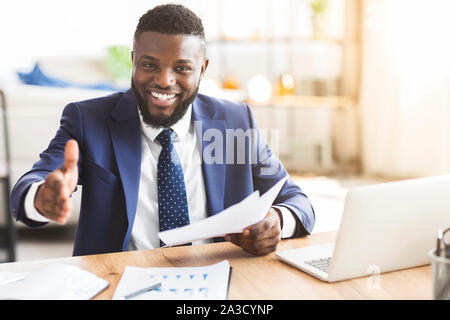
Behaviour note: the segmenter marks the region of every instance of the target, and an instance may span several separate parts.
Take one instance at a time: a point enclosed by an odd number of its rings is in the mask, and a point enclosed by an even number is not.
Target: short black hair
[[[177,35],[191,35],[199,37],[205,44],[205,37],[203,25],[201,19],[193,12],[189,9],[181,5],[175,4],[166,4],[157,6],[150,10],[140,17],[134,36],[136,38],[141,33],[147,31],[157,32],[159,33]]]

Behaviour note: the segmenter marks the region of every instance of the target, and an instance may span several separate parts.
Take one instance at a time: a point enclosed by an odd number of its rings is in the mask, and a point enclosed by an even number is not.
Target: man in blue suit
[[[13,217],[31,227],[39,227],[51,221],[64,224],[72,210],[71,194],[78,185],[83,185],[81,207],[73,255],[93,254],[126,250],[149,249],[163,245],[157,237],[157,232],[182,226],[211,216],[240,201],[256,190],[262,194],[288,174],[280,162],[261,139],[250,109],[246,104],[229,102],[198,94],[198,88],[209,62],[205,55],[205,38],[201,21],[191,10],[179,5],[162,5],[150,10],[140,18],[134,37],[132,86],[130,90],[95,99],[72,103],[64,108],[58,132],[31,170],[20,178],[12,191],[11,204]],[[239,233],[226,235],[225,239],[256,255],[264,255],[274,251],[281,238],[297,237],[310,234],[315,221],[313,208],[302,190],[289,177],[264,219]],[[238,133],[245,133],[242,140]]]

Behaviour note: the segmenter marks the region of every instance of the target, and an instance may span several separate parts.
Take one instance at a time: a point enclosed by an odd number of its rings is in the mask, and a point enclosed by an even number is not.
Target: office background
[[[309,195],[317,213],[316,232],[338,229],[345,194],[349,187],[386,181],[450,173],[450,43],[447,39],[450,22],[446,17],[450,4],[445,0],[192,0],[176,2],[188,6],[201,17],[204,23],[210,64],[200,92],[251,104],[260,129],[268,131],[268,141],[296,181]],[[45,74],[79,85],[106,83],[119,89],[129,86],[130,72],[129,54],[134,32],[139,16],[162,1],[81,0],[76,2],[45,0],[38,1],[16,0],[1,2],[0,7],[0,86],[6,99],[10,156],[8,171],[11,185],[28,170],[56,132],[62,109],[68,102],[104,95],[110,92],[75,87],[57,88],[25,84],[18,79],[17,72],[30,72],[37,63]],[[29,230],[17,223],[17,260],[71,256],[77,215],[75,211],[67,226],[49,226],[39,230]],[[0,129],[0,163],[6,163],[4,130]],[[0,227],[4,235],[6,223],[3,196],[0,200]],[[79,190],[73,197],[79,202]]]

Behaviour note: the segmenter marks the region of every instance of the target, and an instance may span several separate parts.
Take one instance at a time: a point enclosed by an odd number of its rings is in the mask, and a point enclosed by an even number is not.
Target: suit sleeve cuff
[[[274,208],[281,213],[282,221],[282,239],[288,238],[292,237],[295,233],[296,227],[296,221],[294,217],[293,218],[293,214],[288,208],[281,206],[272,206],[272,208]]]
[[[35,208],[34,203],[35,197],[39,186],[44,183],[45,179],[41,181],[33,183],[28,191],[26,196],[24,205],[26,217],[32,220],[39,222],[50,222],[50,220],[39,213],[37,209]]]

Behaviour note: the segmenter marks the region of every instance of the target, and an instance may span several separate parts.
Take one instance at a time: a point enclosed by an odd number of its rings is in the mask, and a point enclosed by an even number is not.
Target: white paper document
[[[0,287],[0,299],[14,299],[37,300],[87,300],[92,298],[108,286],[108,282],[100,278],[93,274],[75,266],[57,263],[45,267],[40,270],[25,274],[23,279],[5,284]]]
[[[286,176],[260,197],[259,191],[256,191],[240,202],[227,208],[221,212],[208,218],[179,228],[173,229],[158,233],[159,238],[168,246],[178,245],[200,240],[223,236],[232,233],[240,233],[247,227],[263,220],[281,189],[287,180]]]
[[[116,300],[122,299],[127,295],[158,283],[162,284],[160,288],[139,295],[132,298],[138,300],[189,300],[193,299],[198,300],[223,300],[227,298],[228,286],[230,271],[229,261],[225,260],[221,262],[213,265],[201,267],[143,268],[128,266],[127,265],[114,294],[113,299]]]

